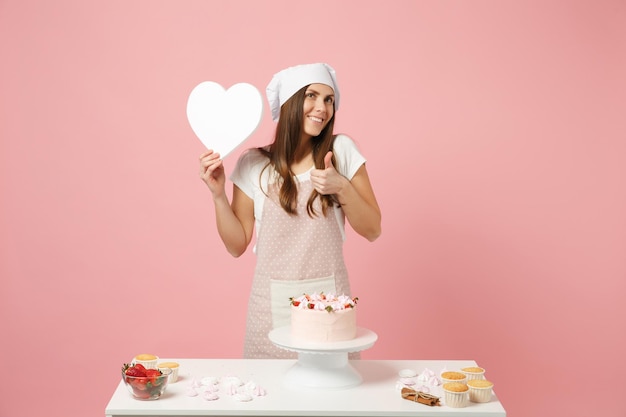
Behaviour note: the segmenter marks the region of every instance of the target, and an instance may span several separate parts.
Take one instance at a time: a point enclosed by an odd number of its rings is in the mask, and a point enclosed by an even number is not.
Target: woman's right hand
[[[200,177],[207,185],[213,195],[213,199],[221,195],[225,194],[225,174],[222,160],[219,154],[211,150],[209,150],[200,156]]]

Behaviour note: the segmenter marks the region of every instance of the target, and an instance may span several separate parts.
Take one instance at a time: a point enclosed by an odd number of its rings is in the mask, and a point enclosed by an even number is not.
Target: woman
[[[226,196],[224,166],[219,154],[209,151],[200,156],[201,177],[210,189],[214,201],[218,231],[229,253],[236,257],[244,253],[251,241],[255,230],[257,263],[249,301],[244,352],[245,358],[290,358],[294,355],[273,345],[267,337],[271,329],[289,324],[289,298],[306,293],[320,292],[351,295],[347,272],[343,258],[344,222],[345,217],[356,232],[372,242],[381,234],[381,215],[365,166],[365,158],[360,154],[352,140],[346,136],[333,134],[334,121],[340,98],[334,70],[327,64],[318,63],[290,67],[274,75],[266,90],[273,119],[278,121],[274,140],[268,147],[246,150],[239,159],[230,179],[233,183],[232,204]]]

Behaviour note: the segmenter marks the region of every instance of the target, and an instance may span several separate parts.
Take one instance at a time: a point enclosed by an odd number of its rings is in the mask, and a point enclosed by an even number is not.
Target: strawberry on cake
[[[356,306],[358,298],[352,298],[346,295],[339,295],[319,293],[313,293],[291,298],[291,335],[293,339],[309,342],[324,343],[351,340],[355,338],[357,333],[356,320]]]

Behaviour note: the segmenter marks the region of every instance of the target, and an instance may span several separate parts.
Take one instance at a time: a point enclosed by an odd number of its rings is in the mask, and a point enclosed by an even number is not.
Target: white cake
[[[339,296],[314,293],[310,295],[306,294],[296,298],[291,298],[291,335],[293,339],[308,342],[324,343],[351,340],[355,338],[357,333],[356,320],[356,304],[357,298],[353,298],[343,295]]]

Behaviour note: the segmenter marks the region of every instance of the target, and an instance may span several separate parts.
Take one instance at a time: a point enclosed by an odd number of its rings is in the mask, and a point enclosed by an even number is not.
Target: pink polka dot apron
[[[279,204],[278,187],[270,185],[264,204],[261,223],[256,244],[257,263],[249,301],[244,348],[244,358],[296,358],[295,353],[277,347],[268,339],[268,334],[272,329],[290,324],[290,298],[307,293],[320,292],[350,295],[348,276],[343,256],[343,240],[341,227],[332,208],[328,209],[327,216],[322,215],[320,202],[317,198],[315,206],[318,216],[312,218],[307,214],[306,207],[307,201],[313,188],[307,174],[299,176],[297,209],[299,215],[288,215]]]

